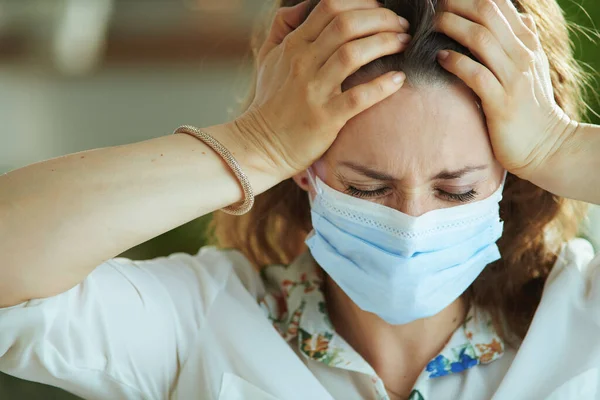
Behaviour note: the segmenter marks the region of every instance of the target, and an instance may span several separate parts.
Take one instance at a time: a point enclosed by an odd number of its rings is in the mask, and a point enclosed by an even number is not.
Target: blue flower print
[[[448,374],[449,372],[450,361],[442,355],[439,355],[430,361],[426,367],[426,369],[430,374],[430,378],[440,377]]]
[[[457,373],[461,372],[478,364],[478,361],[467,354],[466,355],[467,346],[460,351],[458,361],[450,363],[451,373]]]

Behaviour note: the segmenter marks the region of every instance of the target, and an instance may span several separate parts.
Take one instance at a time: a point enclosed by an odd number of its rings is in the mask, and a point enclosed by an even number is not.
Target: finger
[[[298,35],[307,41],[314,41],[331,21],[339,14],[345,11],[363,9],[371,9],[383,7],[375,0],[321,0],[307,18],[305,22],[298,28]]]
[[[537,29],[534,19],[530,14],[519,14],[527,27],[535,37],[534,41],[535,41],[531,48],[535,50],[538,57],[540,57],[540,61],[536,64],[536,68],[533,67],[534,81],[538,84],[534,85],[536,99],[543,98],[547,104],[552,104],[555,102],[548,58],[544,51],[537,35]]]
[[[536,41],[537,37],[536,34],[532,35],[534,31],[529,29],[522,16],[514,5],[511,0],[493,0],[499,8],[504,16],[507,20],[512,30],[525,46],[531,50],[537,49]]]
[[[268,36],[259,53],[259,57],[269,53],[273,48],[281,43],[283,39],[299,26],[304,18],[308,7],[309,2],[306,0],[292,7],[281,7],[277,12],[273,22]]]
[[[490,69],[501,83],[506,86],[519,72],[514,62],[506,53],[494,35],[485,27],[453,13],[444,12],[439,19],[438,23],[443,33],[465,46],[484,64]]]
[[[550,77],[540,71],[535,67],[532,71],[534,83],[533,88],[533,92],[537,101],[546,106],[554,104],[555,102],[552,85]]]
[[[534,18],[530,14],[524,13],[520,13],[522,14],[519,14],[520,19],[521,19],[526,27],[534,33],[537,34],[537,29]]]
[[[519,37],[526,46],[531,50],[535,51],[541,49],[541,44],[539,40],[538,32],[534,18],[529,14],[524,13],[519,15],[520,19],[521,19],[526,27],[526,32],[522,33]]]
[[[383,32],[364,38],[355,40],[347,43],[340,47],[325,63],[317,74],[317,81],[322,82],[321,86],[329,92],[332,88],[339,87],[346,78],[368,63],[383,56],[393,54],[405,49],[408,45],[406,42],[402,42],[398,33]]]
[[[408,27],[408,21],[400,17],[394,11],[384,8],[348,11],[337,15],[322,32],[317,39],[311,45],[323,65],[333,53],[345,43],[355,39],[361,38],[381,32],[390,32],[403,33],[407,31]],[[405,36],[408,40],[411,36]]]
[[[452,51],[446,51],[448,56],[444,59],[437,56],[441,66],[458,77],[468,86],[472,89],[481,100],[486,109],[491,110],[501,110],[503,101],[506,95],[504,88],[492,72],[484,66],[465,55]]]
[[[369,82],[358,85],[338,95],[329,103],[327,107],[331,107],[332,111],[341,116],[347,121],[360,113],[376,104],[398,91],[403,84],[406,76],[403,72],[396,72],[392,71],[376,78]]]
[[[529,65],[527,63],[523,64],[522,60],[527,58],[528,50],[513,30],[509,22],[500,9],[498,5],[491,0],[456,0],[448,3],[445,9],[449,12],[460,16],[484,27],[490,31],[504,50],[506,54],[510,57],[520,70],[525,67],[524,71],[528,70]],[[519,22],[520,27],[519,31],[523,31],[526,28]]]
[[[519,15],[519,12],[513,4],[511,0],[493,0],[496,4],[508,22],[513,32],[518,36],[527,30],[524,24]]]

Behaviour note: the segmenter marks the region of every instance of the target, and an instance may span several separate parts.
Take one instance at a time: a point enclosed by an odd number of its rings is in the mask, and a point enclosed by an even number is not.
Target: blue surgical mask
[[[417,217],[411,216],[389,207],[342,193],[328,186],[309,170],[309,179],[316,195],[311,201],[311,211],[313,230],[305,240],[314,259],[360,309],[376,314],[390,324],[405,324],[415,320],[435,315],[452,303],[468,288],[488,264],[499,259],[501,255],[495,242],[502,236],[503,224],[499,217],[499,203],[502,197],[503,184],[490,196],[483,200],[454,207],[433,210]]]

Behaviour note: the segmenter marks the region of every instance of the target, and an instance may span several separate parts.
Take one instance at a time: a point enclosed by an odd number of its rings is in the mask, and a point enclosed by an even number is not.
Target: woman
[[[201,129],[183,128],[176,134],[129,145],[81,152],[37,163],[0,177],[1,244],[0,315],[0,371],[61,387],[85,398],[272,399],[535,399],[600,398],[597,388],[600,354],[597,260],[588,242],[573,238],[585,202],[600,204],[600,127],[579,123],[581,74],[571,56],[565,22],[555,2],[488,0],[450,0],[443,4],[391,0],[382,5],[373,0],[326,0],[309,4],[284,0],[268,35],[257,50],[257,87],[248,110],[233,122]],[[179,253],[146,261],[133,261],[115,255],[165,231],[221,207],[228,213],[215,215],[216,234],[225,250],[207,246],[194,255]]]

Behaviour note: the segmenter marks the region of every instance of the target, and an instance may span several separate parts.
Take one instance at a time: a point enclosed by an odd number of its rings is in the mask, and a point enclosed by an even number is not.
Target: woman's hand
[[[447,57],[443,58],[443,50],[438,58],[441,66],[461,78],[481,99],[489,133],[495,156],[504,167],[513,174],[536,183],[536,177],[560,147],[572,134],[577,126],[555,102],[550,76],[548,59],[541,46],[533,18],[525,14],[520,14],[509,0],[449,0],[435,28],[467,47],[483,64],[476,62],[464,55],[451,51],[446,51]]]
[[[346,78],[367,63],[383,56],[403,50],[410,37],[406,33],[409,24],[390,10],[384,8],[374,0],[322,0],[300,26],[300,22],[306,10],[307,1],[290,8],[282,8],[277,14],[268,37],[258,54],[258,79],[255,97],[248,111],[236,120],[243,141],[248,141],[246,145],[258,150],[266,159],[269,170],[285,179],[305,169],[323,154],[330,146],[345,123],[354,116],[394,93],[401,87],[405,77],[403,73],[394,72],[388,73],[369,82],[358,85],[342,93],[341,85]]]

